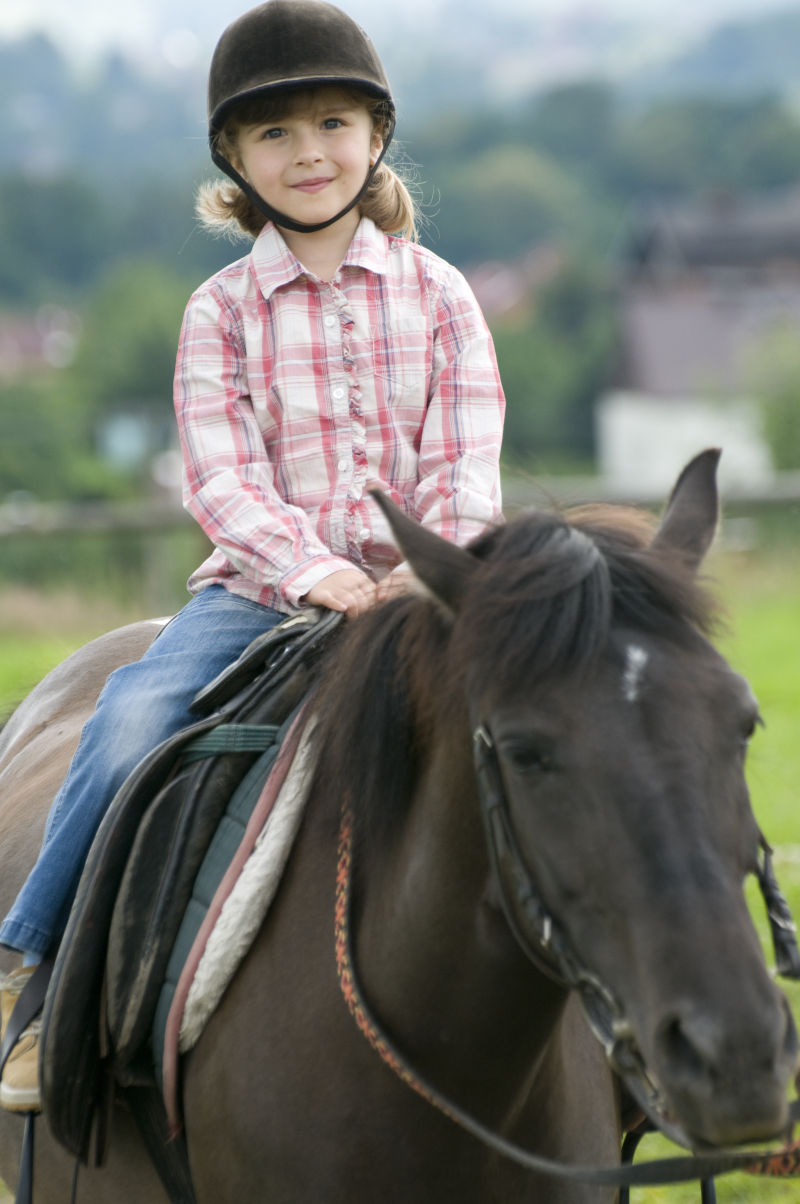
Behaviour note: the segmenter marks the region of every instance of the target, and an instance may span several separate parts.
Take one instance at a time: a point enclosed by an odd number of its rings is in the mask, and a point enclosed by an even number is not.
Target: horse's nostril
[[[707,1062],[695,1041],[687,1033],[681,1020],[677,1017],[665,1023],[660,1032],[658,1040],[663,1068],[675,1079],[686,1079],[699,1080],[709,1072]]]

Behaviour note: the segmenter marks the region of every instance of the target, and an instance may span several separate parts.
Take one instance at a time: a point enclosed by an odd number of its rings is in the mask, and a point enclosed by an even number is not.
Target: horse
[[[612,1204],[616,1186],[549,1177],[490,1148],[412,1086],[422,1082],[499,1137],[561,1164],[620,1165],[622,1087],[577,990],[552,968],[553,932],[597,989],[615,1001],[614,1033],[624,1034],[657,1086],[665,1111],[700,1149],[776,1138],[787,1126],[787,1086],[797,1063],[797,1037],[788,1004],[769,974],[744,898],[743,881],[758,865],[760,835],[745,784],[746,749],[760,721],[756,698],[711,643],[718,612],[698,572],[718,525],[717,451],[702,452],[681,473],[660,522],[627,507],[587,506],[568,511],[530,510],[496,526],[463,549],[424,529],[378,498],[422,587],[347,624],[326,658],[311,703],[315,760],[304,817],[271,913],[182,1069],[183,1123],[197,1204],[268,1200],[280,1204],[490,1204]],[[102,682],[114,666],[141,654],[158,628],[144,623],[112,633],[73,655],[24,701],[0,737],[0,901],[7,908],[35,856],[47,809]],[[126,1112],[118,1107],[107,1164],[80,1170],[78,1199],[117,1204],[156,1204],[167,1199]],[[502,795],[520,872],[546,914],[534,955],[517,938],[524,919],[505,852],[493,857],[482,805],[476,743],[491,750],[491,778]],[[349,849],[349,947],[362,998],[381,1035],[354,1021],[342,990],[336,932],[344,848]],[[35,1200],[40,1204],[68,1200],[73,1161],[43,1133],[37,1137]],[[18,1117],[0,1116],[0,1173],[13,1184],[21,1129]],[[380,1056],[382,1035],[403,1063]]]

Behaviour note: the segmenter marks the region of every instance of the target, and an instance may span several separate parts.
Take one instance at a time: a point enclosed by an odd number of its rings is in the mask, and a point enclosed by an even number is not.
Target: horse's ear
[[[377,490],[369,490],[372,496],[386,517],[401,551],[424,586],[453,613],[457,611],[466,585],[478,562],[470,552],[427,530],[409,517],[384,494]]]
[[[711,448],[699,454],[685,466],[674,487],[661,522],[652,544],[654,548],[679,555],[690,568],[697,569],[713,541],[719,519],[719,502],[716,475],[721,449]]]

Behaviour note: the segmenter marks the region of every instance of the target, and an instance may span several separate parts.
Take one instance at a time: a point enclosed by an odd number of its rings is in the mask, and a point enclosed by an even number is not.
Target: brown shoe
[[[41,1111],[39,1076],[39,1038],[42,1021],[38,1016],[26,1027],[9,1055],[2,1072],[0,1083],[0,1106],[8,1111],[23,1112]],[[20,994],[37,967],[32,966],[19,968],[11,972],[0,983],[0,1041],[4,1038],[10,1018]]]

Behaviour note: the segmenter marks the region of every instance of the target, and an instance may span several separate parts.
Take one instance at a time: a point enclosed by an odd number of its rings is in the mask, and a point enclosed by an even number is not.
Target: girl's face
[[[381,145],[368,110],[358,99],[337,89],[327,88],[297,99],[278,120],[242,126],[237,137],[238,165],[242,175],[269,205],[297,221],[310,224],[328,220],[346,206],[360,191],[371,164],[380,153]]]

